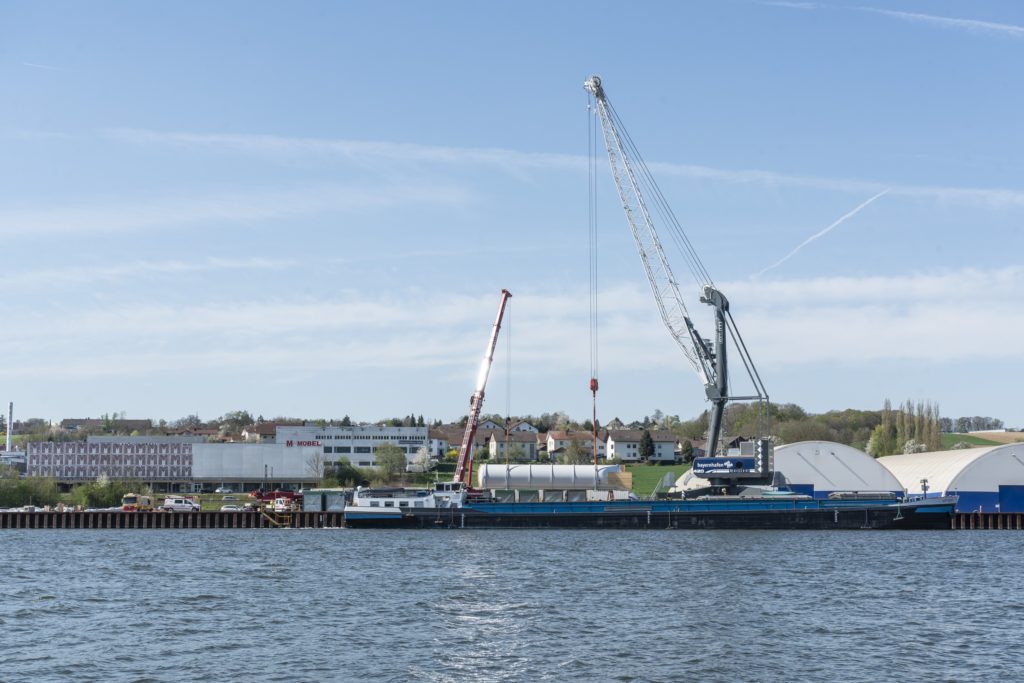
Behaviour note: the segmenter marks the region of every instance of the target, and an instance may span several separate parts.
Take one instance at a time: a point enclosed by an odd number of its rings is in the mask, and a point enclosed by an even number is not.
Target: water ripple
[[[499,682],[504,681],[681,681],[934,679],[963,682],[1018,679],[1022,661],[1016,629],[1024,604],[1016,559],[1019,535],[979,533],[818,532],[420,531],[271,532],[258,530],[56,531],[45,534],[0,532],[0,676],[5,682],[65,680],[170,683],[182,680]]]

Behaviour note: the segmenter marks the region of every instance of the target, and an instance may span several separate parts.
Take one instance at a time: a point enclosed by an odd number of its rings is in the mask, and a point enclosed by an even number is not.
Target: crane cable
[[[505,453],[506,477],[509,464],[509,441],[511,422],[511,394],[512,372],[512,348],[511,343],[512,319],[511,300],[506,305],[505,317],[506,361],[506,394],[505,417],[505,432],[504,447]]]
[[[683,257],[694,279],[700,284],[715,284],[710,275],[675,215],[626,128],[611,103],[605,98],[606,107],[618,130],[624,146],[628,151],[634,163],[634,168],[638,171],[637,178],[647,189],[646,196],[652,199],[655,207],[677,248]]]
[[[593,460],[595,468],[595,479],[598,462],[598,454],[596,404],[599,365],[598,358],[598,302],[597,279],[597,177],[598,139],[597,134],[599,126],[596,117],[596,106],[588,95],[587,119],[588,123],[588,194],[589,264],[589,288],[590,322],[589,338],[590,346],[590,369],[591,377],[589,387],[592,393]]]

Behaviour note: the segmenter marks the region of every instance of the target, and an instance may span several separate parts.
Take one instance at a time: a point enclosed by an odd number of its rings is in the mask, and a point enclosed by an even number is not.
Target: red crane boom
[[[472,488],[471,484],[473,459],[473,444],[482,408],[485,393],[485,389],[491,366],[499,332],[507,303],[512,295],[507,289],[502,289],[497,315],[489,340],[477,379],[476,390],[470,399],[470,405],[468,418],[459,454],[454,477],[454,482],[464,482],[467,488]]]

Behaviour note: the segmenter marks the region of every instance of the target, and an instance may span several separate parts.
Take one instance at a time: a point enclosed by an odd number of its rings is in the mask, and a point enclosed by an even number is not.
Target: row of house
[[[543,433],[532,427],[511,430],[507,433],[492,421],[488,420],[481,423],[477,432],[474,445],[475,450],[486,449],[491,460],[509,459],[531,461],[559,459],[574,441],[584,453],[594,453],[595,435],[591,432],[553,430]],[[625,463],[636,463],[644,460],[640,454],[644,430],[636,429],[599,430],[597,434],[597,456],[599,460],[619,459]],[[655,451],[648,460],[652,462],[679,462],[682,458],[683,442],[673,433],[667,430],[649,430]],[[464,429],[455,425],[444,428],[430,428],[430,440],[444,450],[461,447]],[[695,458],[703,455],[704,441],[691,440]]]

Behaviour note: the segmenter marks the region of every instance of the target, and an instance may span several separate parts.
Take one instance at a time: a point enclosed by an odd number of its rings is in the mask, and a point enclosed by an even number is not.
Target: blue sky
[[[1024,6],[1014,2],[903,2],[858,4],[732,1],[640,4],[516,2],[89,3],[7,2],[0,6],[0,140],[0,240],[3,245],[0,401],[14,400],[19,416],[84,416],[123,410],[131,417],[217,416],[227,411],[368,419],[412,413],[449,420],[464,413],[501,287],[514,292],[508,336],[499,345],[486,411],[589,415],[586,76],[596,72],[712,275],[727,297],[773,399],[815,410],[879,407],[884,398],[938,401],[945,415],[991,415],[1024,427],[1018,388],[1024,375],[1024,100]],[[602,155],[599,161],[600,417],[637,417],[656,410],[689,418],[704,408],[702,387],[660,323]],[[880,197],[773,269],[793,249],[882,191]],[[708,314],[684,279],[697,325],[710,333]]]

